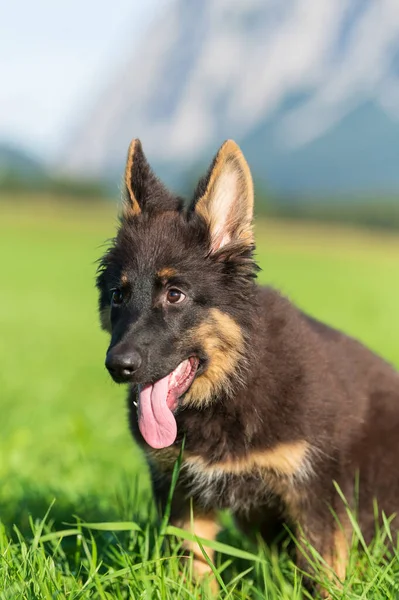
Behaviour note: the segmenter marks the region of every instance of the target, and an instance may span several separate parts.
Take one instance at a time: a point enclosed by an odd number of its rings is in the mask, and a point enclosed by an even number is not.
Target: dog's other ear
[[[233,140],[228,140],[223,144],[215,157],[206,177],[199,184],[193,200],[193,210],[205,220],[209,228],[211,243],[211,251],[215,252],[227,244],[232,243],[247,245],[253,245],[252,225],[254,198],[253,183],[249,167],[238,145]]]
[[[139,139],[134,139],[129,146],[127,161],[124,178],[125,189],[123,211],[123,216],[127,218],[138,215],[143,212],[157,211],[176,210],[180,208],[181,204],[180,200],[171,194],[155,175],[146,159]]]

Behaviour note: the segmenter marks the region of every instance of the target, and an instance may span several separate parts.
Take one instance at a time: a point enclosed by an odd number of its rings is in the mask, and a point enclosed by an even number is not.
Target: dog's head
[[[238,146],[232,141],[225,142],[216,156],[206,177],[200,181],[190,207],[185,209],[180,199],[172,195],[154,175],[145,157],[139,140],[134,140],[130,146],[125,174],[125,196],[121,225],[112,246],[101,260],[97,282],[100,294],[100,311],[102,326],[112,335],[106,358],[106,366],[115,381],[137,385],[139,392],[139,424],[142,435],[150,446],[160,448],[172,444],[176,437],[175,411],[184,406],[200,407],[230,393],[239,380],[245,362],[247,335],[254,292],[255,264],[252,259],[253,247],[252,221],[253,211],[253,187],[249,168]]]

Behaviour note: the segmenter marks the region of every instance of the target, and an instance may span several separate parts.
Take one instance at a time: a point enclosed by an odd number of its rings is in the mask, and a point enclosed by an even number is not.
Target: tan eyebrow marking
[[[200,341],[209,358],[207,370],[195,378],[183,401],[186,405],[205,406],[222,389],[228,390],[231,373],[235,370],[239,361],[243,357],[244,347],[244,340],[241,328],[233,318],[218,309],[214,308],[209,311],[208,318],[186,333],[190,343]]]
[[[170,278],[174,276],[176,276],[177,272],[176,270],[170,267],[165,267],[158,271],[157,274],[160,278]]]

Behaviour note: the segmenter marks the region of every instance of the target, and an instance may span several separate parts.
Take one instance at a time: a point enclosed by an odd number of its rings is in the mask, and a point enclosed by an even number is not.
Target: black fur
[[[187,210],[162,187],[151,172],[140,147],[137,161],[129,175],[134,198],[141,208],[139,214],[125,216],[113,245],[103,258],[97,282],[100,293],[100,309],[107,312],[113,287],[124,288],[124,304],[110,308],[111,334],[110,348],[123,347],[126,353],[135,348],[143,358],[140,368],[131,376],[128,403],[132,433],[146,453],[151,470],[155,495],[162,505],[166,497],[175,458],[185,435],[185,453],[172,516],[177,523],[186,518],[190,499],[194,500],[195,513],[213,519],[215,510],[228,507],[246,527],[254,523],[263,533],[283,521],[300,528],[342,578],[346,559],[344,544],[350,542],[350,527],[332,481],[336,481],[349,501],[353,501],[356,474],[360,472],[359,520],[367,542],[374,534],[373,499],[378,498],[380,508],[390,515],[399,509],[399,478],[397,474],[399,418],[399,377],[392,367],[356,341],[306,315],[271,288],[259,288],[255,281],[257,271],[250,237],[230,239],[219,248],[212,248],[212,225],[198,209],[198,202],[213,191],[208,187],[212,176],[224,172],[224,154],[218,154],[207,176],[200,182],[193,202]],[[137,424],[137,385],[155,381],[171,372],[181,361],[195,354],[201,361],[196,379],[204,376],[215,358],[205,350],[207,340],[199,334],[194,341],[186,332],[200,330],[214,310],[229,317],[227,330],[221,330],[215,320],[215,342],[226,354],[226,365],[234,354],[233,341],[237,328],[243,343],[233,372],[228,374],[229,385],[212,396],[211,401],[185,403],[184,395],[176,412],[178,435],[172,448],[154,451],[144,442]],[[188,297],[183,305],[165,307],[159,299],[169,285],[179,287]],[[343,523],[344,536],[340,535],[331,512],[331,506]],[[172,269],[173,275],[165,281],[159,274],[164,269]],[[283,461],[287,458],[301,461],[294,469]],[[243,160],[238,151],[227,148],[239,162]]]

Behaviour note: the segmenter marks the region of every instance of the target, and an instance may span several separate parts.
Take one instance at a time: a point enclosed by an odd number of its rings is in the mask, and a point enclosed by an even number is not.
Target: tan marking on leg
[[[208,564],[194,558],[193,561],[193,574],[196,581],[200,581],[207,586],[212,597],[217,597],[219,592],[219,584]]]
[[[176,276],[177,273],[175,269],[171,267],[166,267],[157,272],[158,277],[166,279]]]
[[[192,520],[188,519],[177,520],[173,524],[178,527],[194,534],[199,538],[205,539],[211,541],[215,540],[219,529],[220,529],[216,519],[216,515],[213,511],[205,515],[194,515]],[[193,554],[193,574],[196,580],[200,581],[206,578],[213,593],[217,593],[218,585],[213,575],[212,571],[203,554],[199,545],[195,542],[186,540],[182,543],[185,549]],[[214,562],[214,552],[211,548],[203,546],[212,563]]]
[[[203,322],[195,329],[191,331],[190,338],[195,344],[198,340],[209,358],[209,362],[205,372],[194,379],[193,383],[184,398],[183,404],[189,404],[200,407],[210,402],[212,398],[224,389],[228,390],[231,385],[230,377],[236,369],[239,361],[244,351],[244,341],[241,329],[232,317],[217,309],[211,309],[209,318]]]
[[[349,545],[344,530],[343,532],[336,523],[335,530],[331,537],[331,543],[327,551],[323,553],[323,558],[327,566],[326,571],[326,576],[329,580],[334,582],[339,587],[341,587],[346,577],[346,573],[349,557]],[[318,585],[317,588],[322,598],[326,600],[329,600],[331,597],[326,589],[322,585]]]
[[[331,567],[336,574],[339,580],[342,582],[345,580],[347,565],[348,565],[349,553],[348,541],[344,532],[339,528],[334,532],[334,537],[332,554],[331,561]]]

